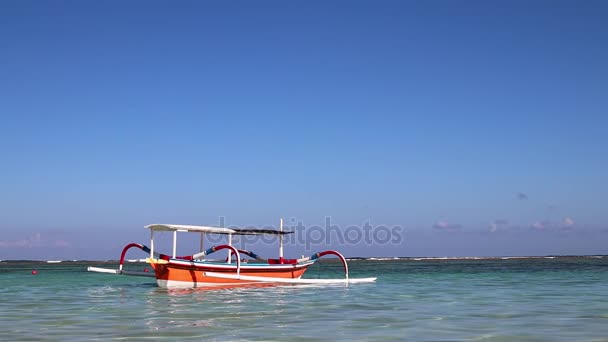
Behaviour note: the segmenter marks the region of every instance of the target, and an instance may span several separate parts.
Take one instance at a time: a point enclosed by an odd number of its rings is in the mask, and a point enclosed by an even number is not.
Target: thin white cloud
[[[530,227],[533,229],[540,231],[551,231],[570,230],[576,228],[576,222],[570,217],[566,217],[560,222],[554,222],[547,220],[540,220],[533,223]]]
[[[509,220],[505,219],[497,219],[490,223],[489,228],[491,232],[495,232],[501,228],[502,228],[506,227],[509,223]]]
[[[67,247],[71,246],[70,242],[69,242],[65,240],[56,240],[53,242],[53,246],[58,247]]]
[[[432,226],[433,228],[441,230],[457,230],[462,228],[463,227],[459,224],[449,223],[445,221],[440,221],[442,220],[435,222]]]
[[[25,239],[13,240],[0,240],[0,247],[13,248],[35,248],[52,246],[53,247],[68,247],[72,244],[65,240],[49,240],[43,238],[41,233],[38,232]]]
[[[532,224],[531,227],[537,230],[544,230],[550,227],[551,223],[549,221],[545,220],[540,220],[542,221],[537,221]]]

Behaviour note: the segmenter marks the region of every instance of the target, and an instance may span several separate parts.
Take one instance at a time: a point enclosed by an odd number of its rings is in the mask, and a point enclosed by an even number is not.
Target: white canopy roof
[[[293,231],[280,231],[268,229],[234,229],[218,227],[205,226],[187,225],[165,224],[151,224],[144,227],[156,231],[167,231],[190,232],[199,232],[206,233],[225,234],[248,235],[259,235],[263,234],[276,235],[284,235],[293,233]]]
[[[214,233],[219,234],[233,234],[237,233],[236,231],[228,228],[215,227],[205,226],[187,225],[165,224],[152,224],[144,227],[156,231],[169,231],[192,232]]]

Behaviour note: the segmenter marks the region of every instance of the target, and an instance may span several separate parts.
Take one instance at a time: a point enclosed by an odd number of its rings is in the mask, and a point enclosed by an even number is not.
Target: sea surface
[[[444,260],[432,259],[354,260],[349,263],[352,277],[378,277],[377,283],[327,286],[298,285],[210,290],[169,290],[156,287],[154,278],[121,276],[86,272],[86,266],[116,267],[115,263],[74,262],[48,263],[0,262],[0,341],[166,340],[170,341],[193,340],[199,341],[256,340],[310,341],[324,339],[334,340],[423,341],[608,341],[608,257],[580,257]],[[340,263],[324,262],[310,268],[305,277],[340,277]],[[127,266],[133,270],[144,270],[146,264],[132,263]]]

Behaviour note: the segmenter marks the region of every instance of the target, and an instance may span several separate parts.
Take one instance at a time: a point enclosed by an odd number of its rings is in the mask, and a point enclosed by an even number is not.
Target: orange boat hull
[[[184,288],[225,286],[229,285],[234,286],[260,284],[264,284],[257,281],[237,279],[229,279],[207,276],[206,272],[220,273],[231,275],[236,275],[236,266],[201,264],[192,262],[183,264],[167,263],[150,263],[154,270],[159,288]],[[274,278],[299,279],[311,264],[299,264],[301,265],[260,266],[249,267],[245,266],[241,267],[240,271],[240,275]]]

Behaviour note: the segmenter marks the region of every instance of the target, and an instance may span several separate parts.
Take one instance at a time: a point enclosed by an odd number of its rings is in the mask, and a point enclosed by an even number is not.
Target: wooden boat
[[[104,273],[145,276],[154,276],[159,287],[166,288],[177,288],[241,286],[267,284],[329,284],[374,282],[377,278],[349,278],[347,262],[343,255],[336,251],[329,250],[298,259],[287,259],[283,257],[283,237],[294,232],[283,231],[283,225],[281,219],[280,230],[239,229],[203,226],[166,224],[153,224],[145,227],[150,230],[150,247],[136,243],[131,243],[125,246],[121,254],[118,270],[94,267],[89,267],[87,271]],[[239,249],[232,245],[232,235],[273,235],[279,238],[279,257],[275,259],[265,259],[250,251]],[[344,267],[345,277],[340,279],[307,279],[302,277],[306,270],[320,258],[327,255],[335,255],[340,259]],[[127,271],[123,269],[126,253],[132,248],[137,248],[150,254],[146,261],[153,269],[155,273]],[[193,255],[183,256],[177,256],[177,239],[178,233],[200,233],[200,252]],[[154,244],[155,232],[173,232],[173,250],[171,255],[156,253]],[[228,244],[214,246],[205,250],[203,246],[204,234],[223,234],[228,235]],[[228,256],[222,260],[212,260],[205,258],[211,254],[223,250],[227,250]]]

